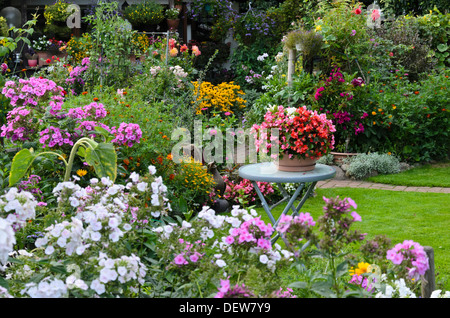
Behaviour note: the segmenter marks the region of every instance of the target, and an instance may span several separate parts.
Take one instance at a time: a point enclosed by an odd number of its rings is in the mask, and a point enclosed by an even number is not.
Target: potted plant
[[[313,31],[309,31],[302,28],[289,32],[286,36],[285,45],[288,49],[294,49],[301,53],[303,57],[303,67],[311,74],[313,70],[313,60],[320,52],[324,43],[321,34]]]
[[[66,40],[70,38],[71,30],[67,24],[67,20],[72,13],[66,9],[71,5],[64,0],[57,0],[54,4],[50,5],[46,5],[44,9],[44,17],[46,21],[45,23],[44,32],[52,35]]]
[[[320,114],[316,111],[310,110],[305,106],[299,107],[284,108],[283,106],[273,106],[268,109],[261,125],[253,125],[251,131],[255,138],[255,144],[257,152],[268,154],[271,152],[270,157],[278,161],[276,164],[281,171],[307,171],[315,169],[315,162],[321,157],[329,153],[334,147],[334,138],[333,134],[335,128],[331,120],[327,119],[325,114]]]
[[[26,59],[27,57],[28,65],[31,67],[36,67],[38,64],[38,60],[39,58],[36,52],[30,47],[25,54]]]
[[[155,31],[156,27],[164,18],[164,8],[161,4],[151,1],[146,1],[142,3],[133,4],[125,8],[123,14],[125,18],[130,22],[134,29],[137,29],[143,31]]]
[[[32,46],[33,48],[36,52],[38,56],[38,65],[41,66],[48,65],[47,60],[51,57],[51,53],[48,50],[51,44],[50,40],[45,36],[47,35],[42,35],[42,36],[32,42]]]
[[[180,10],[176,8],[170,8],[166,10],[166,17],[168,26],[170,30],[175,30],[178,28],[179,22],[180,21],[178,17],[179,17]]]

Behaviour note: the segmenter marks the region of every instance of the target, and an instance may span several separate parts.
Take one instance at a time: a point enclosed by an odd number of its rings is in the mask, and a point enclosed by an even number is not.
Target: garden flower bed
[[[250,181],[238,178],[237,169],[248,162],[273,160],[285,156],[329,160],[330,151],[358,153],[362,163],[352,170],[354,175],[369,174],[363,158],[382,157],[385,162],[424,163],[448,159],[449,139],[449,73],[443,38],[426,39],[429,34],[450,34],[449,15],[438,10],[381,21],[383,13],[396,8],[392,5],[367,12],[364,4],[342,1],[319,7],[292,0],[269,8],[258,4],[237,9],[223,1],[210,1],[207,13],[204,0],[191,8],[190,19],[202,19],[205,14],[214,22],[209,39],[223,45],[224,27],[232,31],[238,47],[229,54],[230,67],[224,71],[214,62],[220,51],[208,52],[206,43],[186,42],[175,32],[160,35],[138,32],[144,21],[162,22],[162,5],[141,12],[134,6],[121,13],[116,2],[100,2],[84,19],[90,30],[80,36],[61,39],[35,34],[37,15],[21,28],[12,28],[17,37],[2,36],[0,55],[2,59],[1,91],[0,220],[0,298],[93,297],[253,298],[420,297],[422,279],[434,266],[421,243],[409,238],[397,243],[382,234],[370,239],[353,224],[365,221],[357,212],[358,202],[347,196],[323,197],[323,214],[314,218],[309,212],[283,216],[278,224],[269,224],[257,211],[259,200]],[[40,69],[20,69],[10,58],[14,49],[22,50],[22,42],[36,51],[52,45],[58,48]],[[285,195],[272,183],[257,183],[268,202],[276,202]],[[304,30],[321,48],[307,48],[309,41],[302,41],[303,49],[296,52],[294,33]],[[443,281],[427,297],[450,297]],[[50,8],[44,14],[49,24],[65,20]],[[278,232],[282,240],[272,244],[270,239]],[[60,0],[54,6],[66,7],[67,2]],[[132,29],[122,14],[132,18]],[[378,168],[378,173],[395,170]],[[355,245],[362,246],[354,256]]]

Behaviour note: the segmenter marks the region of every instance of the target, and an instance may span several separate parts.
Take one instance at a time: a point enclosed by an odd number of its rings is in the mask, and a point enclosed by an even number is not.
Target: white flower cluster
[[[384,293],[383,291],[379,291],[375,296],[375,298],[416,298],[416,296],[414,292],[408,287],[407,286],[405,280],[402,278],[393,282],[393,285],[389,284],[387,284],[386,283]],[[381,280],[384,281],[385,279],[385,274],[383,274]]]
[[[450,291],[446,291],[444,292],[441,290],[436,290],[431,293],[430,298],[450,298]]]
[[[45,229],[46,233],[44,237],[38,238],[35,242],[35,246],[38,248],[45,248],[45,255],[51,255],[55,252],[55,248],[64,248],[67,255],[71,256],[75,251],[77,255],[82,255],[86,248],[90,246],[90,244],[83,241],[84,230],[82,221],[73,217],[71,222],[67,221],[64,221],[60,223],[54,224]]]
[[[100,266],[99,278],[92,281],[90,288],[100,295],[106,292],[106,288],[105,284],[116,281],[123,284],[136,280],[139,284],[143,284],[145,282],[144,278],[146,274],[147,270],[146,266],[140,262],[140,258],[133,254],[130,256],[122,256],[121,258],[115,259],[108,258],[106,254],[100,252],[99,257],[99,268]]]
[[[1,286],[0,287],[0,299],[5,298],[15,298],[11,295],[10,295],[7,289]]]
[[[37,284],[33,282],[26,284],[24,289],[21,292],[22,295],[27,294],[32,298],[63,298],[68,296],[68,290],[66,285],[63,281],[59,279],[47,277]]]
[[[176,77],[180,78],[184,78],[188,76],[188,73],[184,71],[184,70],[181,66],[177,65],[176,66],[172,66],[169,68]]]
[[[12,227],[11,223],[4,219],[0,218],[0,264],[6,264],[9,254],[9,253],[13,251],[13,247],[16,242],[14,231]]]
[[[181,66],[177,65],[175,66],[170,66],[169,69],[176,77],[180,78],[184,78],[188,76],[188,74]],[[150,68],[150,72],[152,76],[155,76],[163,69],[159,66],[154,66]]]
[[[0,214],[7,213],[6,220],[13,224],[17,224],[19,227],[24,225],[27,220],[35,218],[35,210],[38,203],[34,197],[30,192],[24,191],[19,192],[18,188],[10,188],[9,191],[0,197]]]
[[[258,59],[256,60],[260,61],[264,61],[266,57],[267,58],[269,56],[268,53],[264,53],[256,58]]]

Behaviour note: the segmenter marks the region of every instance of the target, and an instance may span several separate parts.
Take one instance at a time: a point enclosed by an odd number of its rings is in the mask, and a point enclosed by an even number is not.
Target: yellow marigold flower
[[[76,172],[78,176],[82,177],[86,175],[87,173],[87,171],[83,169],[78,169],[80,170],[76,170],[78,171]]]

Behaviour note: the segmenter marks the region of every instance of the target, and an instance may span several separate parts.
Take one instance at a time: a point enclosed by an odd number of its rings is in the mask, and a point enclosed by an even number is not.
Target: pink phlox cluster
[[[429,263],[427,255],[423,248],[420,244],[415,242],[411,240],[405,240],[404,242],[398,244],[393,248],[387,251],[387,259],[392,261],[395,265],[399,265],[405,262],[406,267],[409,271],[408,274],[411,279],[418,279],[420,275],[424,275],[429,268]]]
[[[40,137],[39,141],[42,145],[42,149],[47,147],[52,148],[56,146],[60,146],[61,147],[67,144],[68,145],[73,146],[73,143],[71,134],[64,130],[54,126],[50,126],[39,133]]]
[[[76,129],[75,127],[75,133],[77,137],[86,136],[94,136],[95,138],[95,134],[91,134],[90,132],[94,131],[96,126],[97,127],[101,127],[108,131],[112,133],[112,129],[108,126],[100,122],[94,121],[81,121]]]
[[[50,100],[49,104],[51,107],[51,113],[57,113],[61,108],[63,101],[63,88],[59,86],[53,81],[48,79],[32,77],[29,79],[19,79],[18,84],[13,81],[7,81],[2,90],[2,94],[11,99],[10,104],[13,106],[24,106],[31,105],[31,107],[37,106],[41,100]]]
[[[184,244],[183,252],[182,252],[178,254],[174,257],[173,263],[178,266],[186,265],[194,263],[197,263],[204,255],[204,253],[200,253],[195,249],[199,246],[204,246],[205,244],[200,241],[196,241],[194,244],[184,240],[184,239],[180,238],[179,241],[180,244]]]
[[[238,228],[234,228],[230,231],[230,235],[225,238],[225,243],[230,244],[244,244],[248,245],[252,247],[257,247],[264,250],[271,250],[272,246],[271,245],[270,238],[274,230],[270,223],[266,225],[265,222],[260,219],[260,217],[257,217],[244,222]]]
[[[284,291],[280,286],[280,289],[275,291],[273,294],[273,297],[276,298],[297,298],[297,296],[292,294],[293,292],[294,291],[290,288],[288,288]]]
[[[113,127],[112,126],[111,131],[116,137],[111,142],[121,145],[125,145],[129,147],[132,147],[134,143],[139,143],[142,136],[142,131],[138,124],[128,123],[123,122],[119,126],[119,128]]]
[[[84,84],[84,80],[83,80],[82,76],[84,72],[88,67],[89,66],[77,66],[73,68],[73,69],[70,73],[68,78],[66,79],[66,83],[69,84],[74,84],[77,82],[81,84],[82,85]]]
[[[243,284],[242,285],[236,284],[233,288],[231,285],[229,280],[228,279],[224,280],[221,279],[221,285],[218,289],[218,293],[216,294],[214,298],[251,298],[256,296]]]
[[[84,81],[82,77],[83,73],[87,70],[90,64],[90,61],[88,57],[82,59],[81,66],[77,66],[73,68],[69,75],[69,78],[66,79],[66,83],[71,84],[79,83],[84,86]]]
[[[91,117],[95,120],[101,119],[107,116],[107,112],[103,104],[95,102],[93,102],[89,104],[82,107],[73,108],[69,110],[66,116],[67,116],[74,119],[86,119]]]
[[[279,222],[278,223],[276,230],[281,233],[286,233],[289,229],[291,225],[295,224],[299,224],[304,225],[308,227],[313,227],[316,223],[310,213],[306,212],[307,213],[300,212],[300,214],[295,216],[284,214],[281,217]]]
[[[2,125],[1,130],[0,136],[9,139],[13,142],[17,140],[22,141],[30,140],[32,135],[37,132],[38,127],[38,122],[34,122],[34,118],[32,112],[24,106],[20,106],[22,107],[17,107],[10,111],[8,113],[6,117],[6,124]]]

